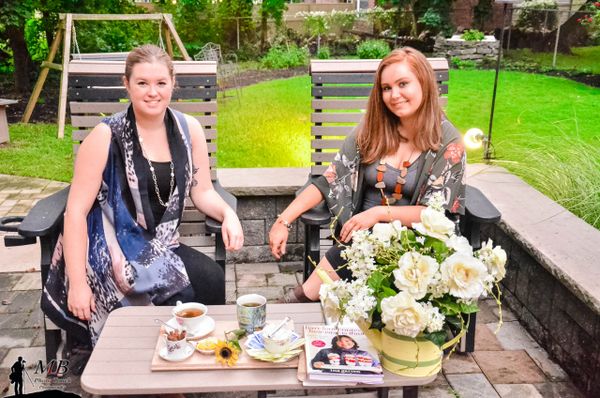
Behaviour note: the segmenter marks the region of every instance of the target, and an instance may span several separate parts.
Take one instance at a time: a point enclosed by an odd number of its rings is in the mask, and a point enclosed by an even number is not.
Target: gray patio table
[[[151,364],[160,328],[154,321],[155,317],[167,321],[171,316],[171,307],[136,306],[117,309],[110,314],[81,378],[82,388],[89,393],[102,395],[117,394],[152,394],[175,393],[257,391],[259,397],[265,397],[267,391],[280,390],[301,390],[305,388],[297,378],[297,368],[240,369],[172,371],[151,371]],[[313,324],[324,323],[320,303],[300,304],[269,304],[267,306],[267,320],[283,319],[287,314],[293,319],[296,331],[303,332],[303,324]],[[425,378],[408,378],[385,372],[383,386],[378,384],[380,395],[387,396],[387,387],[404,387],[404,396],[413,397],[417,395],[419,385],[427,384],[435,379],[436,375],[432,375]],[[216,322],[236,319],[236,305],[209,306],[208,315],[214,318]],[[330,388],[341,388],[335,385]]]

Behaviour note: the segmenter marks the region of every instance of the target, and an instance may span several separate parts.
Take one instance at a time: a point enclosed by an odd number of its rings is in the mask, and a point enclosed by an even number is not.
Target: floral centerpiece
[[[428,340],[440,348],[456,345],[468,326],[468,315],[478,311],[477,301],[481,296],[490,295],[496,298],[501,316],[498,283],[505,275],[506,252],[499,247],[493,247],[491,240],[475,253],[465,237],[455,235],[456,224],[445,216],[440,196],[434,196],[428,207],[421,212],[421,223],[414,223],[411,230],[398,221],[376,224],[371,231],[366,230],[354,232],[352,243],[342,253],[354,278],[350,281],[332,281],[322,269],[317,271],[325,283],[321,286],[320,295],[326,318],[335,321],[345,318],[355,322],[372,338],[374,331],[381,331],[380,335],[397,336],[414,341]],[[448,342],[448,330],[450,326],[459,331],[453,339]]]

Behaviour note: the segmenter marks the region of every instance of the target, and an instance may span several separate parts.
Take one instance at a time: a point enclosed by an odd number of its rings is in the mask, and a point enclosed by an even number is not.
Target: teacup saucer
[[[187,340],[196,340],[201,338],[211,333],[215,328],[215,323],[214,319],[206,315],[205,315],[202,320],[199,326],[194,330],[187,330]],[[177,321],[175,317],[173,317],[166,323],[170,326],[175,328],[179,328],[180,326]]]
[[[179,362],[187,359],[194,353],[195,349],[191,342],[185,345],[185,351],[180,355],[176,356],[168,355],[167,347],[165,344],[159,351],[159,356],[163,359],[167,361],[174,362]]]

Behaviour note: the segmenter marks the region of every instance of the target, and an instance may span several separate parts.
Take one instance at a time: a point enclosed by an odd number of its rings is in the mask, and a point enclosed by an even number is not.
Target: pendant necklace
[[[402,198],[402,191],[403,187],[406,182],[406,176],[408,172],[408,169],[411,165],[410,159],[411,159],[414,153],[414,147],[407,160],[401,161],[400,167],[399,169],[400,173],[396,180],[396,183],[391,197],[386,196],[384,189],[387,187],[384,181],[384,175],[387,170],[386,162],[382,159],[381,159],[378,166],[376,167],[377,173],[375,188],[380,190],[382,198],[381,201],[381,205],[392,205]]]
[[[173,192],[174,184],[174,165],[172,159],[170,162],[170,183],[169,194],[166,200],[167,201],[163,201],[160,195],[160,192],[157,180],[157,177],[155,173],[154,167],[144,149],[143,142],[143,138],[138,134],[139,141],[143,156],[147,161],[150,169],[151,175],[154,185],[155,192],[159,202],[161,206],[166,208],[170,197]]]

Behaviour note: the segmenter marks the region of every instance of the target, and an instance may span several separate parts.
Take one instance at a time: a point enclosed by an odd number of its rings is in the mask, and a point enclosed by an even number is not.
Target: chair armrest
[[[60,225],[66,206],[67,199],[70,187],[67,187],[39,201],[30,211],[18,227],[18,232],[21,236],[28,237],[39,237],[44,236],[50,233]]]
[[[237,213],[237,198],[233,195],[224,189],[221,185],[218,181],[213,181],[213,186],[215,190],[228,205]],[[221,229],[222,223],[212,218],[207,216],[206,219],[206,228],[208,232],[215,233],[221,233]]]
[[[466,185],[465,214],[472,222],[483,223],[495,223],[499,221],[501,217],[501,214],[498,210],[487,198],[480,190],[472,186]]]
[[[323,225],[327,224],[331,222],[331,214],[324,201],[316,206],[302,214],[300,217],[300,221],[306,225]]]

